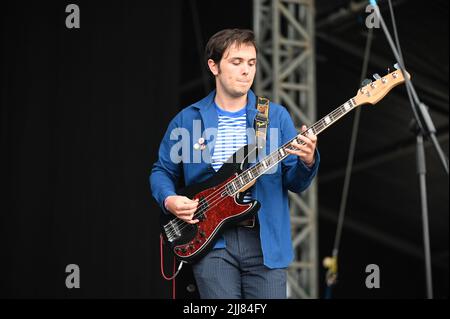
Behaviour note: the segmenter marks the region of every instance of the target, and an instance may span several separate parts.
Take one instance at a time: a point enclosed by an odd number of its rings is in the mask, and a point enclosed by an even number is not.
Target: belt
[[[236,224],[238,226],[244,227],[253,228],[256,226],[256,219],[254,215],[253,217],[241,221]]]

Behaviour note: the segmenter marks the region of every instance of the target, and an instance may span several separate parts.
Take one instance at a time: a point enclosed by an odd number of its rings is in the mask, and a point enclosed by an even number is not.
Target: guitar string
[[[281,147],[267,156],[263,161],[270,159],[282,149],[286,148],[293,140],[298,139],[298,136],[299,135],[305,135],[311,128],[319,134],[323,128],[325,128],[332,123],[327,124],[323,124],[324,119],[331,116],[333,117],[339,112],[339,117],[343,116],[347,113],[353,108],[352,103],[349,110],[344,110],[343,114],[341,108],[346,104],[344,103],[310,127],[286,143]],[[216,197],[213,200],[217,199],[217,195],[221,193],[219,198],[223,198],[221,191],[237,178],[245,173],[249,170],[253,169],[257,166],[254,166],[244,171],[226,184],[203,199],[204,203],[199,207],[197,209],[193,217],[201,217],[207,210],[212,208],[211,203],[207,203],[212,197]],[[184,224],[187,224],[178,230],[179,231],[184,230],[186,226],[192,225],[178,218],[173,226],[178,227]],[[177,231],[173,230],[166,235],[173,235]],[[276,164],[283,159],[288,156],[283,156]],[[316,130],[320,125],[320,131]],[[212,202],[213,205],[216,206],[216,202]],[[332,120],[333,122],[340,118],[338,118]],[[269,169],[274,166],[275,165],[270,165]]]
[[[217,199],[217,195],[222,192],[222,190],[226,187],[237,178],[245,173],[249,170],[257,167],[255,166],[244,171],[239,175],[235,178],[220,188],[203,199],[204,203],[197,210],[193,217],[199,217],[203,216],[205,212],[220,203],[222,201],[216,202],[213,201]],[[345,103],[333,111],[313,125],[308,129],[301,133],[299,135],[303,135],[307,133],[309,129],[313,129],[316,131],[315,127],[324,126],[319,129],[320,130],[329,125],[323,125],[323,120],[328,116],[333,116],[342,111],[341,109]],[[268,155],[263,161],[265,161],[270,158],[272,160],[273,155],[277,154],[280,149],[284,148],[291,143],[294,139],[298,139],[298,135],[297,136],[292,139],[286,143],[281,147],[274,152]],[[178,218],[174,224],[175,228],[185,224],[184,227],[181,227],[177,230],[180,231],[191,224],[188,223]],[[176,230],[174,229],[167,234],[168,236],[176,233]],[[350,109],[341,114],[339,116],[343,115],[353,108],[352,106]],[[212,203],[207,202],[214,196]],[[269,166],[269,169],[275,165]],[[231,195],[226,192],[226,195]],[[321,132],[319,130],[317,134]],[[334,121],[338,119],[337,117]],[[221,199],[223,196],[220,196]],[[281,160],[285,158],[283,157]],[[276,164],[280,161],[279,160]]]
[[[194,214],[195,217],[197,217],[201,215],[204,215],[207,210],[212,208],[216,206],[220,203],[226,199],[227,198],[223,198],[211,203],[210,207],[209,207],[201,212],[198,213],[197,216]],[[180,220],[183,227],[180,227],[179,231],[180,231],[193,224],[190,224],[184,221]],[[273,167],[279,163],[277,162],[270,165],[266,168],[265,169],[261,175],[265,173],[265,172],[269,170]],[[291,154],[287,154],[287,155],[282,157],[282,159],[283,159],[289,155]],[[289,145],[285,147],[287,148],[294,149],[289,146]],[[226,187],[224,186],[221,188],[223,189]],[[226,195],[232,195],[230,194],[226,193],[228,194]],[[293,141],[293,140],[294,139],[290,140]],[[269,154],[268,158],[270,156]]]
[[[321,119],[314,124],[299,135],[303,135],[313,128],[317,135],[332,124],[350,111],[357,106],[354,102],[354,97],[353,97]],[[205,204],[196,210],[197,216],[194,212],[194,216],[197,217],[204,214],[205,211],[217,205],[214,205],[208,208],[209,204],[206,200],[207,199],[209,200],[211,197],[216,196],[218,192],[224,189],[230,183],[236,179],[234,178],[223,187],[214,192],[204,199],[205,200]],[[278,153],[279,149],[283,148],[284,149],[286,145],[290,143],[296,138],[298,143],[298,135],[292,139],[283,146],[278,149],[274,152],[266,157],[263,161],[269,158],[271,158],[274,153]],[[177,227],[178,226],[186,223],[185,227],[190,225],[192,225],[180,219],[175,223]],[[330,123],[326,123],[325,119],[331,116],[333,118]],[[241,172],[236,178],[237,178],[245,173],[250,169],[255,168],[253,167]],[[272,167],[287,156],[285,156],[280,159],[274,165],[270,165],[268,169]],[[349,104],[350,108],[346,110],[344,104]],[[316,126],[321,128],[316,132]],[[334,117],[339,111],[338,117],[334,118]],[[184,227],[179,229],[182,230]],[[325,121],[325,124],[322,123]],[[344,108],[344,110],[341,109]],[[302,143],[302,141],[299,142]],[[173,233],[168,234],[174,234]]]
[[[212,200],[218,199],[216,195],[220,192],[226,187],[233,181],[237,178],[242,175],[250,169],[254,169],[254,166],[244,171],[238,176],[229,182],[221,188],[214,192],[209,195],[204,199],[205,203],[200,206],[197,210],[193,217],[201,217],[207,210],[212,208],[212,207],[217,205],[220,201],[216,204],[216,202],[208,203],[207,200],[209,200],[213,197],[216,197]],[[180,231],[184,229],[191,224],[188,223],[178,218],[174,224],[175,227],[179,227],[181,225],[186,224],[181,228],[177,230]],[[333,117],[337,113],[342,111],[343,104],[328,115],[328,116],[332,115]],[[326,117],[326,116],[320,120],[309,128],[314,128],[317,126],[323,126],[323,121]],[[273,155],[278,154],[279,148],[276,151],[267,156],[268,157],[262,161],[264,161],[268,159],[272,159]],[[297,136],[283,145],[280,149],[291,143],[293,140],[299,138]],[[172,235],[178,231],[174,229],[166,235]],[[307,130],[298,135],[303,135],[308,132],[308,128]],[[345,114],[345,109],[343,114],[338,114],[341,116]],[[226,195],[231,195],[226,192]],[[328,126],[326,123],[324,127]],[[350,108],[347,112],[351,110]],[[269,168],[273,166],[272,164]],[[319,128],[322,129],[323,127]]]

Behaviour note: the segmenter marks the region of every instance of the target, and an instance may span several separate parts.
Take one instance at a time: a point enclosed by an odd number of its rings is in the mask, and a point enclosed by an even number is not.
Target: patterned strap
[[[258,112],[255,118],[256,137],[256,141],[257,149],[264,149],[266,141],[266,136],[267,129],[269,122],[269,99],[262,97],[257,97],[257,108]]]

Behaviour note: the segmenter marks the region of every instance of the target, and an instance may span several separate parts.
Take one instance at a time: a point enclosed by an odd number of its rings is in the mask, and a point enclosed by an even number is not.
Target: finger
[[[303,156],[308,154],[311,153],[311,147],[306,145],[302,145],[298,143],[294,140],[291,144],[294,148],[295,149],[286,149],[290,154],[294,154],[298,156]]]
[[[295,140],[290,144],[296,149],[294,150],[305,150],[306,144],[301,144]]]
[[[314,134],[312,129],[310,130],[309,131],[306,125],[303,125],[301,128],[301,132],[303,133],[308,130],[308,133],[307,131],[306,136],[310,137],[314,136],[315,137],[317,136]]]
[[[187,217],[191,216],[195,213],[197,209],[190,209],[192,210],[178,211],[178,216],[183,217]]]
[[[194,200],[192,200],[187,197],[183,197],[183,203],[185,204],[189,204],[198,203],[199,199],[198,198]]]
[[[303,152],[299,150],[296,150],[286,149],[287,152],[291,154],[299,156],[303,155]]]
[[[300,145],[302,146],[298,147],[306,153],[309,154],[314,152],[316,147],[316,140],[313,139],[313,140],[306,138],[308,137],[301,136],[300,139],[302,144]]]
[[[310,146],[312,145],[312,141],[309,136],[307,137],[303,135],[299,135],[297,139],[304,142],[305,144]]]
[[[316,135],[313,133],[308,133],[307,136],[313,143],[316,143],[317,139],[317,135]]]
[[[182,219],[186,222],[191,224],[196,223],[200,220],[197,219],[194,219],[194,216],[197,217],[199,216],[195,216],[195,212],[193,212],[187,216],[183,217]]]
[[[198,207],[198,202],[195,202],[191,204],[179,204],[177,207],[178,210],[189,210],[194,209]]]

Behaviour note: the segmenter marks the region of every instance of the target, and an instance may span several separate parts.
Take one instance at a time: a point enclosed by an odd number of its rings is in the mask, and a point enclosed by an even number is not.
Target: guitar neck
[[[292,139],[272,153],[268,155],[254,166],[242,172],[239,176],[229,183],[229,186],[232,193],[235,193],[249,184],[253,182],[269,170],[280,162],[290,154],[285,150],[294,148],[290,144],[295,140],[302,145],[303,141],[299,140],[297,135]],[[299,134],[304,136],[311,133],[318,135],[356,107],[355,98],[352,98],[318,121],[311,126],[305,131]]]

